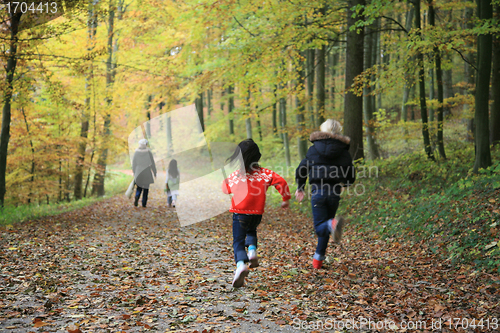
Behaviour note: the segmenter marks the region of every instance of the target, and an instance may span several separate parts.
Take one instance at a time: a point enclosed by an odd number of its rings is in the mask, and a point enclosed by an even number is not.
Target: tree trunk
[[[272,110],[272,122],[273,132],[273,136],[278,136],[277,117],[277,104],[276,97],[277,99],[276,91],[276,87],[274,90],[274,96]]]
[[[347,35],[346,54],[345,87],[346,92],[344,101],[344,134],[351,138],[350,145],[350,154],[354,160],[364,158],[363,143],[363,96],[357,96],[351,90],[355,78],[363,72],[363,51],[364,33],[362,29],[357,29],[351,32],[350,28],[355,25],[356,21],[363,20],[363,17],[351,17],[356,13],[351,10],[354,6],[364,6],[365,0],[347,0],[347,22],[348,30]]]
[[[326,49],[325,45],[321,45],[323,46],[317,50],[317,58],[318,64],[316,86],[316,92],[317,114],[317,122],[316,126],[318,127],[324,122],[326,117],[325,106],[325,100],[326,96],[325,87],[325,79],[326,57]]]
[[[6,188],[6,173],[8,149],[10,134],[11,112],[11,104],[13,93],[13,87],[14,75],[17,64],[17,57],[18,29],[22,14],[21,12],[10,15],[10,43],[7,64],[5,68],[6,78],[6,88],[4,89],[3,104],[2,119],[0,137],[0,209],[4,207]]]
[[[31,203],[31,199],[33,195],[32,191],[33,189],[33,185],[35,177],[35,151],[29,127],[29,125],[25,111],[23,107],[21,107],[21,111],[24,120],[27,133],[27,136],[30,138],[29,141],[31,149],[31,169],[30,173],[31,175],[30,179],[29,192],[27,203],[29,204]]]
[[[286,115],[287,111],[286,103],[286,99],[285,97],[281,97],[279,101],[279,108],[281,124],[281,128],[284,148],[285,152],[285,159],[287,167],[291,166],[290,150],[287,126],[287,119]],[[284,89],[283,88],[280,84],[280,89]]]
[[[443,131],[444,126],[443,119],[443,102],[444,98],[443,85],[443,76],[441,64],[441,53],[437,45],[434,49],[435,64],[436,72],[437,89],[438,93],[437,100],[438,98],[437,119],[437,143],[439,154],[442,159],[446,159],[445,148],[444,150]],[[429,4],[429,22],[431,26],[435,27],[435,11],[431,1]]]
[[[407,104],[409,100],[411,87],[413,86],[413,68],[406,68],[404,75],[404,80],[403,99],[402,103],[401,116],[402,120],[406,123],[408,119],[408,106]],[[409,32],[413,24],[415,9],[414,7],[411,7],[407,14],[406,18],[405,29]],[[404,126],[405,141],[408,135],[408,130],[406,126]],[[410,62],[412,61],[412,57],[410,57]]]
[[[211,114],[212,108],[212,90],[210,89],[208,89],[206,93],[207,97],[207,108],[208,116],[212,115]]]
[[[430,141],[428,121],[427,112],[426,100],[425,85],[425,78],[424,57],[422,53],[418,50],[417,57],[419,72],[418,76],[420,104],[421,110],[422,131],[425,151],[429,159],[434,160],[434,157]],[[415,0],[413,3],[415,7],[415,26],[417,30],[417,37],[422,38],[420,33],[421,29],[420,8],[420,0]]]
[[[90,108],[91,96],[91,89],[94,89],[91,85],[93,74],[93,63],[91,59],[89,71],[85,80],[85,94],[86,96],[82,116],[80,134],[80,142],[78,150],[78,154],[74,180],[75,184],[74,189],[74,199],[79,201],[82,197],[83,168],[85,159],[86,150],[89,127]],[[89,3],[87,28],[88,27],[88,46],[87,50],[89,54],[95,49],[95,37],[97,30],[97,16],[95,12],[95,3]]]
[[[483,34],[478,36],[477,51],[477,68],[478,68],[476,80],[475,105],[475,116],[474,120],[476,128],[475,135],[476,154],[473,172],[477,173],[480,169],[489,167],[492,163],[489,142],[489,87],[491,71],[492,51],[492,34]],[[492,6],[490,0],[477,0],[478,14],[480,20],[487,20],[492,18]]]
[[[465,80],[467,84],[462,93],[466,96],[471,95],[475,95],[475,70],[472,65],[467,62],[464,62],[464,70]],[[473,29],[474,25],[473,21],[474,13],[474,9],[470,6],[465,7],[465,15],[464,19],[465,23],[464,29]],[[467,127],[466,140],[469,142],[474,142],[474,135],[475,129],[474,122],[474,118],[473,116],[466,120],[467,122]],[[468,52],[466,57],[473,64],[476,60],[476,55],[474,51]],[[463,110],[467,115],[470,107],[469,104],[464,103]],[[467,42],[467,48],[471,51],[473,48],[473,42]],[[470,0],[471,4],[474,0]]]
[[[253,138],[252,131],[251,115],[250,98],[250,87],[248,90],[248,94],[246,99],[247,105],[247,113],[248,111],[247,117],[245,123],[246,127],[247,139],[249,139]]]
[[[228,119],[229,133],[230,135],[234,135],[234,122],[233,118],[234,116],[233,112],[234,106],[234,99],[233,94],[232,87],[231,85],[227,87],[228,105],[228,115],[229,121]]]
[[[297,73],[296,92],[296,101],[297,109],[296,113],[297,131],[297,137],[298,151],[299,159],[302,160],[305,156],[307,152],[307,142],[304,138],[305,131],[306,129],[304,112],[305,114],[305,106],[303,101],[300,97],[301,94],[306,92],[302,89],[305,85],[304,65],[303,61],[299,61],[297,68]]]
[[[307,111],[310,116],[310,120],[313,128],[316,127],[314,112],[314,107],[313,103],[314,99],[314,88],[315,66],[315,49],[309,49],[305,51],[306,55],[307,72],[306,76],[307,100]]]
[[[434,68],[430,67],[432,68],[429,68],[429,73],[428,77],[429,81],[429,100],[431,101],[436,98],[435,97],[434,74]],[[429,121],[432,122],[434,121],[434,109],[431,105],[429,108]],[[430,17],[430,12],[431,10],[429,8],[429,15]],[[432,126],[432,125],[433,124],[429,125]]]
[[[109,5],[108,22],[108,42],[107,46],[108,52],[108,58],[106,64],[106,91],[107,95],[106,100],[106,107],[103,131],[103,146],[97,161],[97,169],[95,173],[92,189],[92,194],[97,194],[98,197],[102,197],[105,193],[105,189],[104,187],[107,163],[108,147],[110,132],[111,117],[110,110],[112,106],[112,94],[115,75],[114,53],[116,52],[118,46],[113,40],[114,35],[115,5],[114,1],[110,1]]]
[[[492,74],[492,90],[493,102],[491,110],[490,131],[490,143],[494,145],[500,145],[500,38],[497,34],[493,40],[493,51]],[[500,5],[496,5],[495,8],[498,17],[500,17]]]
[[[148,95],[147,103],[146,105],[146,109],[147,111],[146,116],[148,120],[146,123],[145,128],[145,132],[144,134],[146,138],[147,140],[148,138],[148,141],[151,136],[151,129],[150,125],[151,125],[149,121],[151,120],[151,112],[153,97],[153,95]]]
[[[198,115],[202,131],[204,132],[205,130],[204,120],[203,103],[203,93],[200,93],[196,99],[195,100],[195,105]]]
[[[378,147],[375,141],[374,132],[374,124],[375,100],[372,95],[374,89],[370,86],[375,79],[374,75],[370,75],[369,83],[363,89],[363,96],[364,104],[363,113],[366,130],[367,143],[368,155],[371,160],[376,159],[380,157]],[[375,37],[376,27],[372,24],[364,28],[366,29],[365,42],[364,65],[365,70],[370,70],[374,64],[373,62],[374,58],[372,54],[376,52],[376,35]]]
[[[330,62],[331,66],[330,71],[331,75],[330,96],[331,104],[330,102],[330,107],[332,111],[335,110],[336,106],[335,101],[335,85],[337,73],[337,67],[339,60],[339,55],[335,45],[338,43],[335,43],[330,52],[330,56],[331,58]]]

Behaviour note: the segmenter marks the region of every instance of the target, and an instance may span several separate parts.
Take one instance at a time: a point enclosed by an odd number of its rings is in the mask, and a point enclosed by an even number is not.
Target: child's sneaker
[[[258,259],[257,255],[256,250],[249,250],[248,253],[249,262],[250,262],[249,268],[254,268],[259,267]]]
[[[246,264],[242,264],[244,265],[241,265],[236,269],[234,277],[232,284],[233,287],[236,288],[242,287],[244,284],[245,277],[248,276],[249,272],[248,266]]]
[[[337,218],[332,219],[332,227],[333,239],[335,243],[339,244],[342,237],[343,227],[345,223],[345,219],[341,216],[340,216]]]
[[[322,268],[323,261],[321,260],[313,259],[313,266],[315,269],[319,269]]]

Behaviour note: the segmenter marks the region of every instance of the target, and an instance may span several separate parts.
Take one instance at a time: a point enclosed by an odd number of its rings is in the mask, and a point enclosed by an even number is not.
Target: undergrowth
[[[357,179],[357,185],[362,184],[364,191],[363,195],[344,197],[339,213],[348,215],[355,228],[374,231],[382,238],[400,238],[415,242],[423,241],[428,243],[432,251],[444,255],[446,260],[452,263],[461,262],[472,263],[487,270],[500,272],[500,244],[499,240],[500,222],[500,174],[499,151],[494,152],[494,165],[476,175],[470,171],[474,157],[473,147],[469,147],[465,144],[456,143],[447,147],[448,160],[435,162],[428,160],[423,153],[413,153],[365,163],[379,168],[379,177]]]

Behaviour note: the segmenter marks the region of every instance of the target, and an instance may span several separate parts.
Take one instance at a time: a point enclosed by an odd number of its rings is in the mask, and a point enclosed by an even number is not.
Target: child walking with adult
[[[258,163],[261,155],[258,145],[251,138],[240,142],[233,155],[227,160],[231,162],[237,160],[241,155],[244,165],[223,181],[222,189],[225,194],[233,194],[230,211],[233,215],[233,247],[236,266],[232,286],[238,288],[244,285],[245,278],[249,273],[249,268],[254,268],[259,266],[257,254],[257,227],[260,223],[264,212],[266,197],[266,192],[269,186],[274,186],[282,196],[281,208],[288,208],[291,196],[287,182],[279,175],[271,170],[260,167]]]
[[[339,243],[342,235],[342,229],[345,222],[343,217],[336,217],[336,213],[339,206],[340,196],[343,187],[351,185],[355,180],[355,171],[349,151],[350,137],[341,135],[342,127],[338,121],[329,118],[320,127],[320,131],[310,134],[310,140],[313,144],[308,150],[306,156],[300,163],[296,171],[297,190],[295,194],[297,201],[302,201],[304,197],[304,187],[308,177],[311,189],[311,202],[315,232],[318,237],[317,247],[313,257],[313,267],[317,269],[322,267],[331,233],[335,243]]]
[[[147,147],[148,142],[146,139],[142,139],[138,142],[139,146],[136,150],[133,157],[132,166],[135,181],[137,188],[135,196],[134,205],[137,207],[142,192],[142,207],[146,208],[148,199],[149,188],[150,184],[154,183],[153,174],[156,179],[157,171],[152,152]]]
[[[175,207],[177,199],[177,197],[179,194],[180,174],[177,165],[177,161],[174,159],[172,159],[169,164],[168,171],[167,169],[165,184],[166,184],[167,198],[168,207]]]

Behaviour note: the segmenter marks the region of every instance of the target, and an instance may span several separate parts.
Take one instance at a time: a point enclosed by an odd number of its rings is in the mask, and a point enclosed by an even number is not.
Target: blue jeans
[[[318,237],[318,242],[315,254],[313,259],[320,260],[324,260],[331,231],[329,225],[334,217],[339,206],[340,197],[331,190],[327,188],[319,188],[313,189],[312,194],[311,201],[314,225],[315,231]]]
[[[247,262],[249,261],[246,250],[246,247],[253,245],[257,246],[257,227],[260,223],[263,215],[253,215],[233,213],[233,248],[235,260],[236,262],[241,261]]]
[[[138,186],[137,186],[135,198],[137,203],[139,199],[142,191],[143,191],[142,202],[142,206],[145,207],[146,207],[147,202],[148,198],[148,195],[149,189],[145,189]]]

